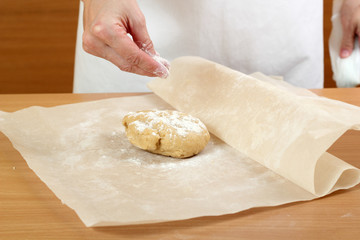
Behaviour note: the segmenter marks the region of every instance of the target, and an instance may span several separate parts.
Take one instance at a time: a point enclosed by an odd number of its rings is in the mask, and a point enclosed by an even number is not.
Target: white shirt
[[[255,72],[261,72],[268,75],[276,75],[283,76],[286,81],[296,86],[307,88],[323,88],[323,19],[322,0],[299,0],[295,1],[283,0],[274,0],[270,1],[258,0],[138,0],[139,5],[145,16],[149,33],[157,51],[165,58],[171,61],[177,57],[189,55],[200,56],[219,63],[247,74]],[[81,93],[86,92],[140,92],[149,91],[145,84],[152,78],[123,72],[110,62],[86,53],[82,48],[81,38],[83,30],[82,15],[83,5],[81,1],[76,52],[74,83],[74,92]]]

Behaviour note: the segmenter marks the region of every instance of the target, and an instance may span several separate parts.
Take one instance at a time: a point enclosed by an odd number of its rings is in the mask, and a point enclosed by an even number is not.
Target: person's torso
[[[323,73],[322,0],[304,0],[299,1],[277,0],[270,1],[256,0],[195,0],[170,1],[166,0],[139,0],[139,5],[146,18],[147,27],[156,49],[164,58],[171,60],[177,57],[188,55],[200,56],[248,74],[254,72],[259,71],[269,75],[283,75],[286,81],[298,86],[310,88],[322,88]],[[117,67],[106,61],[89,55],[81,49],[81,43],[77,42],[77,49],[74,92],[147,91],[146,83],[150,78],[120,71]],[[82,24],[77,34],[82,35],[81,34]]]

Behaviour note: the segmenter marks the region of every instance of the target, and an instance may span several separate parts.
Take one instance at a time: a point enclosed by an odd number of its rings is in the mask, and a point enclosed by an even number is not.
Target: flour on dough
[[[210,138],[209,132],[204,124],[198,119],[190,115],[176,111],[168,110],[146,110],[148,111],[129,112],[123,119],[123,124],[126,129],[126,134],[130,142],[134,145],[140,148],[148,151],[154,153],[177,158],[187,158],[195,155],[202,151],[207,144]]]

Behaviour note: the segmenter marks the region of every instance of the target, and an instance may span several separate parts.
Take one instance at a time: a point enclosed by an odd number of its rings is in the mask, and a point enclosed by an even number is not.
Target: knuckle
[[[351,51],[353,48],[352,42],[350,41],[346,41],[348,42],[344,42],[342,43],[340,48],[343,49],[345,49]]]
[[[142,49],[147,50],[147,51],[152,49],[154,48],[153,41],[152,43],[151,39],[146,39],[142,44]]]
[[[108,31],[106,25],[104,24],[100,21],[97,22],[91,26],[90,31],[93,35],[101,39],[105,39],[109,38],[109,32],[111,31]]]
[[[123,64],[125,65],[121,65],[120,64],[119,69],[126,72],[132,72],[133,68],[133,66],[129,64]]]
[[[94,44],[93,40],[90,36],[89,34],[84,33],[82,39],[82,46],[85,52],[91,53],[92,52],[94,48]]]
[[[348,47],[351,46],[352,40],[352,38],[348,36],[346,36],[344,35],[342,39],[341,45],[344,47]]]
[[[135,53],[134,53],[126,57],[127,62],[131,65],[135,65],[135,66],[139,65],[140,61],[140,54],[141,53],[137,52]]]

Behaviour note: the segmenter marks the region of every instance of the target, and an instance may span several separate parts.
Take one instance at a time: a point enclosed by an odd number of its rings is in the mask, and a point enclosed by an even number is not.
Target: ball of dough
[[[130,112],[123,119],[123,124],[126,129],[126,134],[130,142],[134,145],[140,148],[148,151],[154,153],[177,158],[186,158],[197,154],[204,149],[210,138],[209,132],[204,124],[198,119],[190,115],[176,111],[168,110],[161,111],[159,110],[150,110],[146,111]]]

